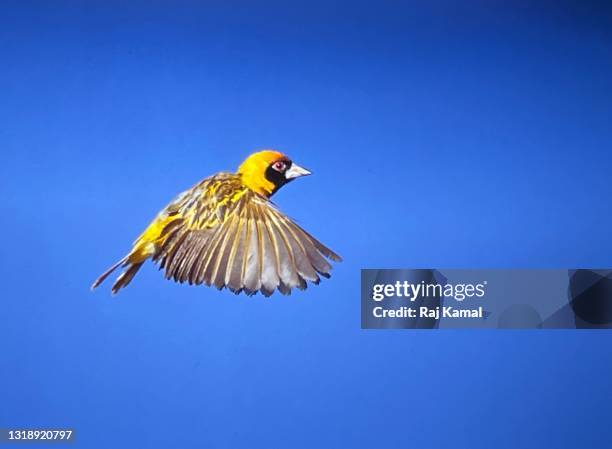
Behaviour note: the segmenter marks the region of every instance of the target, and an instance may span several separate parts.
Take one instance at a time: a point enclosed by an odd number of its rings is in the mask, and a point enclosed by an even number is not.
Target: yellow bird
[[[294,163],[282,153],[271,150],[264,150],[251,155],[241,164],[236,173],[219,173],[205,179],[179,195],[162,210],[134,243],[131,251],[99,277],[92,285],[93,290],[120,266],[126,270],[118,277],[112,288],[113,295],[129,284],[144,262],[149,258],[165,271],[165,277],[181,283],[213,285],[219,289],[227,288],[237,294],[241,292],[251,295],[259,291],[268,297],[277,289],[284,294],[289,294],[293,288],[305,289],[308,281],[318,284],[321,276],[329,278],[331,266],[327,259],[339,262],[341,258],[278,210],[269,199],[280,187],[297,178],[311,173]]]

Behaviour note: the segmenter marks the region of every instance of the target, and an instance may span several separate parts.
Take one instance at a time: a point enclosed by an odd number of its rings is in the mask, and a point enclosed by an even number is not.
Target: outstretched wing
[[[164,237],[162,245],[154,258],[165,271],[166,278],[183,283],[213,285],[220,289],[226,287],[237,293],[253,294],[260,290],[267,297],[277,289],[284,294],[289,294],[292,288],[306,289],[307,281],[318,283],[321,276],[329,278],[332,267],[327,259],[340,262],[340,257],[317,240],[277,209],[268,199],[241,186],[233,186],[225,181],[218,188],[226,191],[210,191],[208,185],[207,194],[194,201],[185,210],[185,202],[180,214],[184,219],[172,221],[162,233]]]

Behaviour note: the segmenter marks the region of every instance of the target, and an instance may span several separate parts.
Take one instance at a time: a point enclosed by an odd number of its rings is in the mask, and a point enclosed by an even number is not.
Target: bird
[[[179,283],[212,286],[251,296],[259,292],[267,297],[278,291],[286,296],[295,288],[302,290],[307,288],[308,283],[319,284],[321,277],[330,278],[331,262],[341,262],[341,257],[323,244],[278,209],[270,199],[281,187],[311,172],[295,163],[283,153],[269,149],[256,152],[247,157],[234,173],[220,172],[204,179],[177,196],[161,210],[133,244],[130,252],[104,272],[91,286],[92,291],[119,267],[124,268],[110,289],[113,295],[128,285],[145,262],[150,259],[164,271],[165,277]]]

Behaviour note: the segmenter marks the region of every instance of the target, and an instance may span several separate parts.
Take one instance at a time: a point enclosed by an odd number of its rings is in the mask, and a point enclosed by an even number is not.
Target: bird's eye
[[[273,164],[273,168],[277,171],[282,172],[286,167],[286,163],[282,161],[278,161]]]

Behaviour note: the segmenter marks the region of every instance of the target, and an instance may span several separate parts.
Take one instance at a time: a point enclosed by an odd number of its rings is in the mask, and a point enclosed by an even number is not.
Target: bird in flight
[[[328,278],[332,267],[328,260],[339,262],[341,258],[277,209],[269,198],[281,187],[297,178],[311,174],[281,153],[270,149],[251,154],[234,173],[222,172],[206,178],[178,196],[163,209],[136,240],[130,252],[100,276],[92,285],[93,290],[120,266],[125,268],[112,287],[112,294],[127,286],[146,260],[150,259],[165,271],[165,277],[180,283],[203,284],[221,289],[226,288],[237,294],[241,292],[251,295],[259,292],[268,297],[276,290],[288,295],[293,288],[305,289],[308,281],[318,285],[321,276]]]

